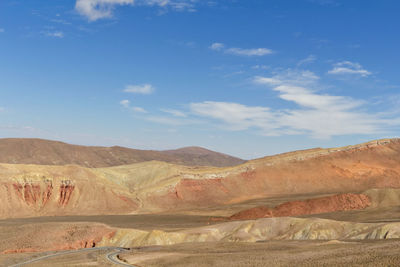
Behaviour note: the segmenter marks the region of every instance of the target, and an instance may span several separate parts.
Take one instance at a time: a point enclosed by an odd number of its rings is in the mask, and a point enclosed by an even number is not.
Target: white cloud
[[[364,108],[367,102],[344,96],[339,96],[320,93],[318,89],[319,85],[319,77],[309,71],[297,71],[289,70],[270,77],[255,77],[254,82],[272,88],[281,100],[293,103],[297,106],[286,109],[273,109],[262,106],[249,106],[237,103],[209,101],[189,104],[191,111],[198,116],[210,118],[223,123],[226,130],[243,130],[254,129],[265,135],[310,135],[315,138],[329,138],[333,136],[359,134],[376,134],[384,132],[390,126],[400,126],[400,120],[382,113],[380,114],[368,113]]]
[[[222,43],[213,43],[210,47],[211,50],[214,50],[219,51],[223,49],[224,49],[225,45]]]
[[[41,32],[46,36],[57,38],[64,38],[65,35],[64,34],[62,31],[47,31],[45,32]]]
[[[272,86],[281,85],[286,84],[284,85],[303,86],[309,86],[315,84],[320,78],[314,73],[310,71],[299,71],[288,69],[288,70],[281,72],[277,74],[272,77],[265,77],[257,76],[252,80],[257,84]]]
[[[272,67],[265,65],[256,65],[252,66],[252,69],[256,69],[256,70],[260,69],[265,70],[269,69]]]
[[[168,117],[164,116],[150,116],[146,117],[146,120],[157,123],[173,126],[186,125],[184,124],[188,124],[184,122],[186,121],[180,120],[182,119]]]
[[[359,75],[363,77],[366,77],[372,74],[371,72],[363,68],[359,63],[355,63],[348,61],[344,61],[335,64],[333,69],[327,72],[330,74],[339,75],[346,75],[344,74],[351,75]]]
[[[271,112],[269,108],[265,107],[251,107],[236,103],[224,102],[220,102],[207,101],[199,103],[191,103],[190,108],[193,113],[200,116],[207,117],[223,121],[230,130],[244,130],[248,129],[252,127],[256,127],[261,128],[265,130],[273,128],[274,123],[269,123],[274,120],[274,116]]]
[[[250,49],[236,48],[226,48],[226,46],[222,43],[214,43],[209,47],[211,50],[218,51],[222,51],[225,53],[240,56],[247,56],[251,57],[252,56],[263,56],[268,55],[274,53],[271,49],[265,48],[254,48]]]
[[[155,6],[164,9],[170,9],[178,11],[195,11],[195,5],[198,0],[76,0],[75,9],[82,15],[88,18],[89,21],[95,21],[100,19],[109,18],[113,17],[113,11],[116,6],[130,5],[145,6]]]
[[[5,31],[5,29],[4,28],[0,28],[0,33],[4,33]]]
[[[120,100],[120,105],[127,109],[128,109],[136,113],[148,113],[144,108],[138,107],[133,107],[131,106],[131,102],[128,100],[122,100],[121,102]]]
[[[63,19],[50,19],[50,21],[56,23],[66,25],[72,25],[72,23],[67,21]],[[58,14],[55,16],[60,17],[60,15]]]
[[[186,126],[190,125],[194,125],[204,123],[204,122],[200,120],[195,118],[191,118],[175,116],[171,117],[172,116],[166,116],[150,115],[152,116],[148,116],[144,117],[145,120],[150,121],[156,123],[173,126],[182,126],[186,125]]]
[[[134,4],[134,0],[77,0],[75,5],[75,9],[82,15],[86,16],[90,20],[88,21],[93,21],[104,18],[108,18],[112,17],[113,13],[113,9],[114,9],[116,5],[125,5]]]
[[[297,66],[301,66],[304,65],[309,64],[316,61],[317,59],[317,57],[313,55],[309,55],[307,58],[300,60],[297,64]]]
[[[256,76],[253,80],[255,83],[260,84],[272,86],[279,85],[282,83],[280,79],[275,78],[267,77]]]
[[[130,101],[128,100],[124,100],[120,101],[120,103],[123,107],[128,108],[130,107]]]
[[[229,54],[237,55],[242,56],[263,56],[268,55],[273,53],[274,52],[270,49],[266,48],[244,49],[240,48],[230,48],[225,51],[225,52]]]
[[[356,101],[352,99],[341,96],[334,96],[323,94],[318,94],[307,89],[302,87],[298,87],[285,85],[281,85],[273,89],[280,93],[280,98],[284,100],[293,102],[297,104],[302,107],[314,109],[321,111],[324,110],[330,111],[343,110],[349,110],[358,107],[363,103],[360,101]]]
[[[141,113],[148,113],[144,108],[138,107],[132,107],[132,109],[134,112]]]
[[[173,109],[160,109],[162,112],[170,114],[176,117],[187,117],[187,115],[181,111]]]
[[[150,84],[143,84],[141,85],[127,85],[123,91],[127,93],[142,94],[152,94],[155,90],[155,88]]]

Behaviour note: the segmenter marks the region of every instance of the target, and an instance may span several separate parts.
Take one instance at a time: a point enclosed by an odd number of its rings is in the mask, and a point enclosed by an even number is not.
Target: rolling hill
[[[265,205],[261,202],[256,205],[244,204],[257,199],[269,198],[267,208],[273,208],[283,202],[270,207],[269,200],[278,197],[286,197],[289,201],[292,196],[305,195],[329,195],[343,193],[357,193],[371,189],[393,189],[400,188],[400,139],[374,141],[360,145],[331,149],[315,149],[284,154],[250,161],[234,167],[210,167],[186,166],[157,161],[150,161],[121,166],[98,168],[88,168],[76,165],[60,166],[12,164],[0,164],[0,218],[65,215],[134,214],[167,212],[230,216],[245,209]],[[399,204],[397,193],[389,201],[384,190],[375,202],[372,195],[367,194],[372,200],[370,206],[375,207],[380,203]],[[295,202],[290,204],[291,209],[298,207],[301,203]],[[317,207],[318,212],[325,211]]]
[[[238,165],[245,162],[244,160],[202,148],[198,147],[191,147],[165,151],[140,150],[121,147],[117,146],[111,147],[92,147],[67,144],[62,142],[37,139],[17,139],[10,138],[6,139],[0,139],[0,163],[21,164],[54,165],[65,165],[72,164],[92,168],[118,166],[155,160],[172,163],[190,166],[212,166],[221,167]]]

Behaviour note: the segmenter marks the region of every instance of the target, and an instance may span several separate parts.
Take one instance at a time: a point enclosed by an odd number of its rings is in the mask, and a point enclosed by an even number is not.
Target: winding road
[[[78,250],[74,250],[59,252],[52,254],[40,257],[10,266],[11,267],[17,267],[26,265],[39,262],[40,261],[48,259],[55,257],[71,254],[80,253],[89,251],[110,250],[114,250],[112,251],[106,255],[106,259],[110,262],[117,265],[135,267],[134,265],[131,265],[121,261],[118,259],[117,255],[128,249],[117,247],[99,247],[97,248],[87,248]]]

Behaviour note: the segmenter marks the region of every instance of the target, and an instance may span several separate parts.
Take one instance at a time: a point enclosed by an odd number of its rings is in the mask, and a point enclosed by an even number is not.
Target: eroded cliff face
[[[68,205],[68,203],[74,190],[75,186],[72,182],[67,180],[68,181],[62,181],[62,184],[60,185],[59,192],[59,199],[58,203],[62,206],[64,206]]]
[[[74,223],[70,224],[62,223],[47,223],[43,225],[25,225],[18,228],[17,232],[10,234],[0,241],[0,253],[5,254],[32,252],[55,251],[80,249],[96,247],[103,239],[107,240],[111,238],[115,235],[116,230],[105,225],[93,223],[91,225],[84,223]],[[16,231],[10,227],[9,227],[5,227],[0,230]]]
[[[88,169],[76,166],[58,167],[39,167],[32,165],[0,165],[0,218],[32,217],[37,216],[70,215],[88,215],[111,214],[121,214],[134,212],[138,207],[137,202],[131,198],[129,191],[122,187],[114,184],[97,176]]]
[[[163,194],[155,194],[149,197],[148,201],[155,203],[165,209],[181,207],[202,207],[237,203],[252,199],[298,194],[313,194],[324,193],[328,194],[358,192],[374,188],[400,188],[400,143],[398,139],[377,141],[339,149],[316,150],[301,152],[295,152],[268,158],[251,161],[240,167],[215,172],[213,178],[207,178],[211,175],[195,176],[183,175],[181,180]]]
[[[182,243],[205,242],[256,242],[272,240],[365,240],[396,239],[400,238],[400,223],[364,223],[346,222],[314,218],[297,218],[284,217],[280,218],[268,218],[256,220],[228,222],[215,225],[184,230],[170,231],[155,230],[149,231],[134,229],[125,229],[113,228],[103,224],[71,223],[53,223],[33,225],[23,225],[15,231],[10,227],[0,227],[0,231],[7,232],[16,231],[3,238],[0,242],[0,253],[38,252],[45,251],[81,249],[79,248],[112,246],[119,247],[133,247],[177,244]]]
[[[230,220],[246,220],[262,218],[279,217],[286,217],[303,215],[327,213],[330,212],[343,211],[362,210],[371,206],[371,200],[367,195],[361,194],[340,194],[331,196],[310,199],[299,201],[292,201],[281,204],[273,208],[262,206],[244,210],[231,216]]]
[[[188,211],[199,208],[228,205],[253,199],[302,194],[331,194],[359,192],[373,188],[400,188],[400,140],[394,139],[374,142],[361,145],[337,149],[318,149],[289,153],[252,161],[239,166],[226,168],[198,167],[187,167],[159,162],[149,162],[110,168],[90,169],[77,166],[48,166],[0,164],[0,218],[51,215],[79,215],[149,213],[171,211]]]
[[[53,189],[51,182],[50,182],[45,192],[42,192],[42,189],[40,184],[25,183],[14,183],[13,186],[18,197],[28,205],[33,206],[44,206],[49,199],[52,193],[52,189]]]
[[[12,186],[17,197],[28,206],[39,210],[43,209],[50,200],[56,196],[58,197],[58,203],[60,206],[64,206],[68,205],[68,203],[73,193],[75,186],[71,180],[61,180],[61,184],[57,185],[58,189],[54,188],[52,180],[47,179],[43,181],[29,182],[16,182],[12,184]],[[5,184],[3,185],[7,187],[9,185]]]

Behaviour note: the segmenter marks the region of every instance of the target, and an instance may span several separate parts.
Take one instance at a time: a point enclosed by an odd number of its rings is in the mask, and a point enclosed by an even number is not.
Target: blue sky
[[[249,159],[282,152],[313,147],[331,147],[358,143],[374,139],[398,136],[400,121],[400,76],[398,72],[400,37],[398,33],[400,2],[393,0],[213,0],[45,0],[41,1],[1,0],[0,5],[0,137],[37,137],[87,145],[118,145],[146,149],[167,149],[197,145]]]

